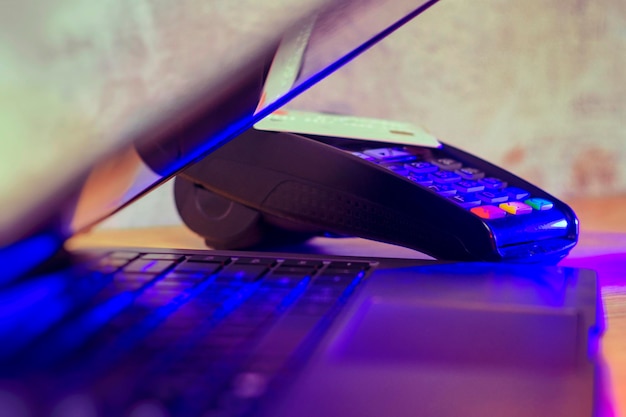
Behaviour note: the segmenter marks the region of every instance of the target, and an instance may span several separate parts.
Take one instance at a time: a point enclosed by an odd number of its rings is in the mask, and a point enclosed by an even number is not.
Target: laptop
[[[187,0],[176,4],[69,1],[54,0],[41,4],[30,0],[17,3],[0,18],[1,164],[0,199],[0,416],[376,416],[593,415],[598,394],[597,346],[602,329],[597,284],[593,271],[553,267],[266,252],[113,248],[68,253],[63,247],[67,239],[90,228],[242,132],[427,9],[438,1],[279,1],[233,5],[225,0],[199,4]],[[310,27],[302,67],[290,88],[260,102],[264,79],[281,38]],[[193,43],[199,48],[197,56],[181,53],[182,46]]]

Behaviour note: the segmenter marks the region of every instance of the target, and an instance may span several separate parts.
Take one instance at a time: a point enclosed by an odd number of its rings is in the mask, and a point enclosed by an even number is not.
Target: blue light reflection
[[[56,274],[21,285],[4,292],[0,301],[0,339],[4,341],[0,346],[0,359],[13,354],[49,328],[49,326],[61,318],[71,307],[69,300],[58,297],[66,287],[68,277],[64,274]]]
[[[0,248],[0,285],[9,282],[14,279],[23,275],[50,257],[61,247],[62,243],[61,239],[57,236],[52,234],[44,233],[17,242],[6,247]]]

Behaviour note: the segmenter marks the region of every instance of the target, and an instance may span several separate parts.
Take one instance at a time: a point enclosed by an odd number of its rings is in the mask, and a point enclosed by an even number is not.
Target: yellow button
[[[532,212],[532,207],[524,203],[516,201],[511,202],[501,203],[499,206],[500,208],[510,214],[517,215],[528,214]]]

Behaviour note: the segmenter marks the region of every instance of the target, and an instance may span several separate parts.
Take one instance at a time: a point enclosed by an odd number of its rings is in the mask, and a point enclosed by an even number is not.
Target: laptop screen
[[[412,2],[403,0],[284,0],[265,2],[216,0],[208,1],[185,0],[172,3],[147,0],[137,2],[76,0],[14,1],[0,15],[0,136],[0,248],[48,228],[63,239],[84,229],[126,205],[188,165],[240,133],[432,5],[438,0]],[[269,97],[260,97],[264,78],[281,38],[300,33],[307,33],[301,69],[289,87]]]

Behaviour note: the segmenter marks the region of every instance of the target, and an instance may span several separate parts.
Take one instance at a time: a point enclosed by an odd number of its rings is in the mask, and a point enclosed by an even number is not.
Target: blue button
[[[417,174],[430,173],[438,171],[439,169],[438,167],[428,162],[422,161],[418,161],[410,164],[406,164],[406,167],[409,171]]]
[[[441,195],[448,196],[449,196],[453,195],[457,193],[456,189],[450,185],[446,184],[434,184],[427,187],[427,188]]]
[[[408,172],[404,164],[400,163],[397,163],[393,164],[387,164],[381,165],[388,169],[400,175],[405,176],[409,173]]]
[[[448,183],[455,182],[461,180],[461,177],[457,174],[453,172],[449,171],[438,171],[433,173],[429,174],[434,181],[438,183]]]
[[[481,183],[485,185],[486,188],[495,189],[501,189],[506,187],[507,183],[497,178],[492,177],[488,177],[480,180]]]
[[[440,158],[432,161],[435,165],[439,166],[441,169],[454,171],[455,170],[459,169],[463,166],[462,165],[461,163],[453,159],[449,158]]]
[[[523,189],[516,187],[508,187],[502,190],[509,195],[510,200],[515,201],[523,200],[529,197],[530,193],[527,191]]]
[[[461,193],[473,193],[485,190],[485,186],[480,183],[476,181],[470,180],[461,180],[461,181],[454,183],[454,187],[458,189]]]
[[[467,208],[475,207],[481,205],[481,200],[474,194],[458,194],[448,197],[454,202],[462,207]]]
[[[409,179],[419,184],[424,186],[433,184],[433,181],[428,174],[415,174],[410,172],[408,176]]]
[[[457,175],[458,174],[465,179],[474,180],[480,179],[484,177],[485,176],[484,172],[472,167],[464,167],[457,170],[456,171]]]
[[[352,154],[353,155],[370,162],[375,162],[376,160],[376,159],[372,157],[362,153],[358,152],[351,152]]]
[[[508,194],[502,192],[491,190],[486,190],[475,195],[484,202],[489,204],[502,203],[508,201],[509,197]]]
[[[379,162],[401,162],[399,161],[407,162],[416,158],[413,154],[402,149],[394,148],[380,148],[376,149],[365,150],[361,153],[373,158]]]

